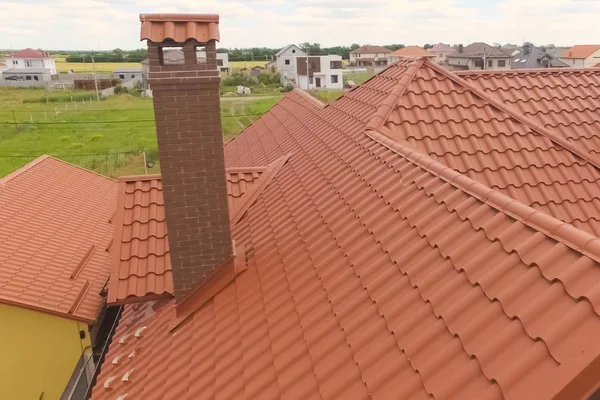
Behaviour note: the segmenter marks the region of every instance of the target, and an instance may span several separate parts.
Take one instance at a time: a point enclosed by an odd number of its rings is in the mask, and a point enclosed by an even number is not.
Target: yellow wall
[[[12,306],[0,304],[0,399],[15,400],[55,400],[59,399],[74,370],[81,355],[90,342],[87,325],[73,320]],[[78,335],[80,330],[86,331],[86,338],[81,340]]]

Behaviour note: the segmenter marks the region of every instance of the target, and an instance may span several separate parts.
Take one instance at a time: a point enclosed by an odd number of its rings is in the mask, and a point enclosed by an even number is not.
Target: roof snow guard
[[[191,39],[204,43],[214,40],[220,41],[219,24],[219,16],[206,14],[140,14],[140,21],[142,22],[140,40],[149,40],[153,42],[162,42],[166,40],[172,40],[176,42],[181,43]]]

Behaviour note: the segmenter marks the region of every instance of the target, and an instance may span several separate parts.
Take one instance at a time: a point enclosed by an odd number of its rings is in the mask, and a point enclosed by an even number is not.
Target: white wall
[[[298,87],[305,90],[309,89],[322,90],[343,90],[343,80],[342,69],[331,69],[331,61],[342,61],[342,57],[338,55],[329,55],[327,56],[319,56],[320,60],[320,72],[314,74],[313,79],[309,87],[307,83],[309,77],[305,75],[298,77]],[[316,86],[317,82],[318,77],[322,83],[320,88]]]
[[[281,77],[281,83],[284,84],[290,81],[295,82],[297,73],[296,66],[296,57],[306,57],[306,52],[294,45],[293,45],[288,48],[281,54],[277,57],[276,62],[277,66],[277,70]]]
[[[572,59],[560,58],[560,60],[564,62],[572,68],[584,68],[585,66],[585,59]]]
[[[585,68],[590,68],[595,67],[593,66],[599,63],[600,63],[600,50],[597,50],[585,60],[584,65]]]
[[[57,74],[54,58],[37,58],[33,59],[11,58],[7,58],[6,63],[9,68],[46,68],[50,70],[50,74],[53,75]]]

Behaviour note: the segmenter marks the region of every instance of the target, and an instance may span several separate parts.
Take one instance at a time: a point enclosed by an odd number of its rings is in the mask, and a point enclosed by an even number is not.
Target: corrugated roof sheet
[[[476,399],[550,399],[559,392],[570,399],[595,383],[596,378],[580,374],[600,353],[599,239],[493,191],[421,153],[404,142],[396,142],[375,131],[364,128],[381,107],[393,103],[408,74],[419,69],[415,63],[400,62],[326,107],[319,107],[293,91],[224,148],[228,167],[260,166],[291,152],[288,162],[233,229],[233,239],[245,246],[248,268],[174,331],[169,332],[174,302],[127,306],[106,360],[128,354],[132,356],[116,364],[105,363],[91,398],[111,400],[126,393],[128,399],[213,398]],[[577,375],[583,378],[573,392],[563,390]],[[129,382],[123,384],[120,377],[133,369]],[[145,327],[140,337],[134,339],[133,332]],[[115,377],[107,390],[101,384]]]
[[[172,270],[164,206],[163,189],[160,175],[144,175],[120,178],[117,206],[115,242],[113,249],[111,279],[109,285],[108,304],[123,304],[172,297],[174,292],[172,276]],[[271,181],[288,158],[284,157],[267,167],[231,168],[227,170],[227,182],[230,217],[233,225],[239,221],[259,194]]]
[[[600,50],[600,45],[576,45],[572,47],[563,51],[560,58],[567,59],[584,59],[592,55],[596,51]]]
[[[109,254],[107,249],[112,239],[113,227],[110,220],[115,208],[117,182],[51,157],[43,156],[16,172],[0,179],[0,302],[21,306],[91,323],[95,320],[104,300],[100,294],[109,274]]]
[[[182,43],[189,39],[193,39],[203,43],[209,42],[211,40],[220,40],[219,26],[219,16],[202,14],[192,15],[170,14],[140,14],[141,28],[141,33],[140,40],[149,40],[156,43],[171,40]]]

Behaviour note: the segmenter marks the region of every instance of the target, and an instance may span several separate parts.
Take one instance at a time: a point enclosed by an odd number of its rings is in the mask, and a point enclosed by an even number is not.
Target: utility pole
[[[83,54],[82,56],[83,64],[83,68],[84,66],[83,70],[85,73],[86,69],[85,58],[85,54]]]
[[[93,72],[94,80],[96,95],[97,102],[101,101],[100,100],[98,88],[97,78],[96,74],[94,57],[93,54],[93,50],[92,52],[92,58]]]

